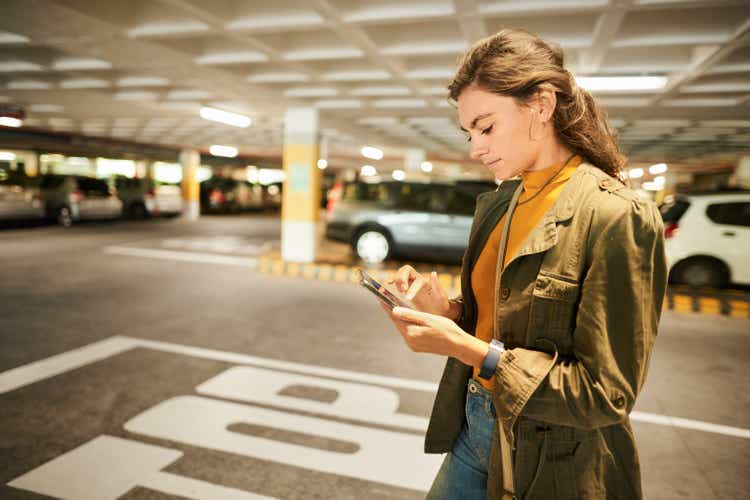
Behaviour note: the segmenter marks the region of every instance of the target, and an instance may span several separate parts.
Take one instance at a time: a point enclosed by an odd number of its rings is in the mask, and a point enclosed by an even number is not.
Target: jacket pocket
[[[580,284],[574,281],[543,273],[537,276],[533,291],[529,315],[528,339],[530,344],[544,350],[549,349],[542,340],[550,340],[554,343],[560,355],[564,356],[572,354],[572,333],[575,327],[575,317],[580,295]]]

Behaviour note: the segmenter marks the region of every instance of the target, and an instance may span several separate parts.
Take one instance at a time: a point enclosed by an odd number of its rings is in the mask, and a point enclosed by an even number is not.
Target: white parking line
[[[437,384],[430,382],[392,377],[276,360],[229,352],[121,336],[114,336],[104,340],[0,373],[0,394],[5,393],[136,348],[143,348],[230,363],[263,367],[308,375],[314,375],[348,381],[360,382],[383,386],[429,392],[436,392]],[[635,411],[631,413],[631,420],[742,438],[750,440],[750,429],[734,427],[678,417]]]
[[[110,254],[171,260],[194,262],[239,266],[253,269],[257,268],[258,259],[250,257],[240,257],[216,254],[165,250],[139,248],[119,246],[109,246],[104,248],[104,252]]]

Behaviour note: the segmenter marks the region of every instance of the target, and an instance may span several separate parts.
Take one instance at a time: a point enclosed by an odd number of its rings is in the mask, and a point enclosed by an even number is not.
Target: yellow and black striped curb
[[[278,258],[260,256],[258,269],[264,273],[273,275],[324,281],[330,281],[342,283],[359,283],[358,269],[363,266],[355,266],[343,264],[319,263],[301,263],[284,261]],[[460,290],[460,274],[455,270],[456,266],[429,265],[408,263],[421,272],[428,272],[434,270],[438,273],[438,279],[443,287],[450,293],[457,294]],[[395,262],[388,269],[366,267],[367,272],[381,282],[392,278],[395,274],[396,270],[407,263]]]
[[[724,291],[693,289],[685,287],[669,287],[664,303],[664,309],[679,312],[712,315],[720,315],[739,318],[750,318],[750,293],[739,291]],[[288,262],[278,258],[261,256],[259,260],[259,271],[272,275],[344,283],[359,283],[358,271],[359,267],[345,264]],[[456,266],[408,263],[421,272],[437,271],[439,281],[449,294],[455,295],[460,292],[460,273]],[[386,269],[368,267],[367,271],[378,280],[384,281],[393,277],[397,269],[408,262],[396,262]]]

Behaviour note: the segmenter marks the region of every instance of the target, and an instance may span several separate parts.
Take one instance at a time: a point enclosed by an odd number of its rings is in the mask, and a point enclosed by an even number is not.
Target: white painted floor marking
[[[104,252],[110,254],[170,260],[215,264],[230,265],[245,267],[253,269],[257,268],[258,259],[250,257],[240,257],[228,255],[179,251],[139,248],[119,246],[109,246],[104,248]]]
[[[43,380],[129,350],[138,347],[237,364],[249,365],[303,374],[390,387],[428,392],[435,392],[438,384],[427,382],[316,366],[270,359],[222,351],[122,336],[114,336],[105,340],[0,373],[0,394]],[[680,428],[696,430],[746,439],[750,439],[750,429],[741,428],[670,416],[634,411],[631,415],[631,420]]]
[[[115,336],[41,360],[34,362],[0,373],[0,394],[14,390],[31,384],[116,355],[131,349],[136,345],[133,340],[126,337]]]
[[[101,435],[76,448],[9,482],[8,486],[58,498],[77,500],[115,500],[135,487],[140,486],[164,493],[195,499],[248,500],[268,500],[272,498],[160,471],[176,461],[184,454],[180,451],[106,435]]]
[[[367,480],[399,487],[424,491],[428,490],[443,460],[442,455],[428,455],[423,452],[423,436],[378,429],[279,411],[195,396],[179,396],[160,403],[144,411],[124,424],[124,428],[130,432],[156,438],[284,464],[321,472]],[[246,424],[311,435],[356,444],[356,450],[348,452],[319,449],[304,445],[285,442],[272,438],[255,436],[229,430],[230,425]]]

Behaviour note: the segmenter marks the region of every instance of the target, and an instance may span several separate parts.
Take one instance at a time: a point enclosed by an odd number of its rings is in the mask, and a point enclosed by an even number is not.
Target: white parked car
[[[698,287],[724,287],[731,283],[750,285],[750,191],[739,191],[707,194],[679,195],[668,197],[660,208],[665,225],[666,251],[669,264],[671,281]]]

